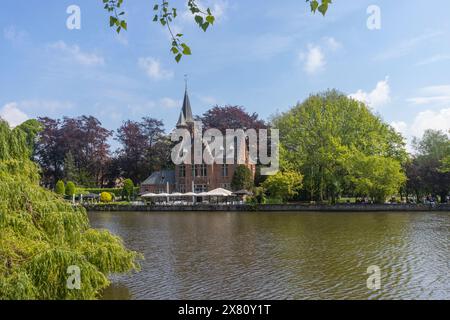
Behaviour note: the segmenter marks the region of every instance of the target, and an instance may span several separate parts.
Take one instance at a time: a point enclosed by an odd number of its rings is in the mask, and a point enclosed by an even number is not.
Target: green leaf
[[[201,27],[203,30],[204,31],[206,32],[210,24],[207,22],[206,22],[202,24]]]
[[[114,26],[116,23],[118,19],[113,16],[110,16],[110,27]]]
[[[183,54],[186,55],[191,55],[191,50],[189,46],[188,46],[184,43],[182,43],[181,46],[183,49]]]
[[[206,21],[211,24],[214,24],[215,21],[215,17],[211,15],[210,15],[206,17]]]
[[[200,25],[200,26],[202,25],[204,20],[202,16],[198,15],[196,15],[195,18],[196,23]]]
[[[328,4],[329,3],[326,2],[322,3],[318,8],[318,12],[319,10],[320,14],[321,12],[324,17],[328,9]]]
[[[313,2],[312,0],[310,4],[311,8],[311,11],[315,13],[319,5],[318,1],[317,0],[313,0]]]
[[[181,53],[175,56],[175,58],[176,62],[179,63],[182,57],[182,54]]]
[[[124,20],[122,20],[121,23],[121,27],[125,30],[127,30],[127,22]]]

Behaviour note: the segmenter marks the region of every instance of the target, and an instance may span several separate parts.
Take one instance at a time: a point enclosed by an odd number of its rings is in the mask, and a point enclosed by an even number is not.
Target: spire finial
[[[185,81],[185,90],[187,93],[188,85],[188,75],[186,74],[184,75]]]

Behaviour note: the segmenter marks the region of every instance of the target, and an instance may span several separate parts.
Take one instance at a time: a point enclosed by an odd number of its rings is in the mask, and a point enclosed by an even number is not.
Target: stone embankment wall
[[[275,205],[212,205],[176,206],[165,206],[157,205],[149,206],[117,205],[111,204],[109,205],[86,205],[85,208],[89,211],[122,212],[182,212],[187,211],[208,212],[213,211],[232,212],[236,211],[241,212],[407,212],[442,211],[446,211],[450,212],[450,204],[443,204],[434,206],[424,205],[398,204],[389,205],[387,204],[374,205],[354,204],[332,205],[301,205],[297,204]]]

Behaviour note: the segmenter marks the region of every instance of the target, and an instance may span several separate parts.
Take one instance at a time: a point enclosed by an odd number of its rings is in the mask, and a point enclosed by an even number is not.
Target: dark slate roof
[[[181,127],[185,126],[189,123],[193,123],[194,121],[190,102],[187,90],[186,89],[185,94],[182,109],[177,125],[177,127]]]
[[[142,183],[142,185],[163,185],[167,184],[168,181],[172,185],[176,183],[175,178],[175,171],[173,170],[164,170],[162,171],[154,172],[153,174]]]

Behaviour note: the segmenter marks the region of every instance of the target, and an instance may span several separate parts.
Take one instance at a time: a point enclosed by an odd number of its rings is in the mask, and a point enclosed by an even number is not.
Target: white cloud
[[[1,118],[7,121],[11,127],[15,127],[28,120],[29,119],[27,115],[22,111],[19,108],[17,103],[13,102],[7,104],[1,109],[0,110],[0,118]]]
[[[92,53],[83,52],[78,45],[69,45],[62,41],[58,41],[58,42],[51,44],[49,47],[58,51],[64,55],[64,57],[74,61],[82,65],[89,66],[104,65],[104,58],[98,54]]]
[[[165,108],[169,109],[174,108],[181,107],[182,103],[180,100],[177,100],[170,98],[165,97],[165,98],[160,99],[159,104],[160,105]]]
[[[173,77],[173,72],[169,70],[165,70],[161,65],[160,61],[152,57],[148,57],[144,58],[139,58],[138,63],[139,67],[146,72],[147,75],[152,79],[156,80],[169,79]]]
[[[391,125],[397,132],[402,134],[402,135],[406,137],[408,134],[408,127],[407,123],[402,121],[397,121],[399,122],[392,122]]]
[[[420,96],[414,97],[407,100],[409,102],[416,105],[425,105],[444,106],[450,103],[450,85],[442,85],[438,86],[430,86],[419,89]]]
[[[417,63],[416,65],[418,66],[422,66],[431,64],[444,61],[450,60],[450,54],[437,54],[435,55],[430,57]]]
[[[300,61],[304,62],[304,70],[309,74],[315,74],[323,70],[326,64],[325,56],[321,48],[321,47],[315,45],[309,44],[307,53],[301,52],[299,56]]]
[[[405,121],[392,122],[391,125],[396,131],[402,134],[402,136],[406,138],[407,142],[407,150],[412,153],[414,150],[412,143],[414,137],[422,137],[426,130],[432,129],[433,130],[440,130],[445,132],[449,132],[450,128],[450,108],[446,108],[437,111],[429,110],[424,111],[417,114],[411,124],[409,126]]]
[[[354,99],[366,103],[372,108],[377,109],[385,105],[390,102],[391,98],[390,97],[390,87],[388,81],[388,77],[386,77],[385,80],[379,81],[374,89],[370,92],[366,92],[362,90],[359,90],[355,93],[348,95]]]
[[[442,109],[437,111],[427,110],[419,113],[414,120],[411,126],[410,131],[411,135],[421,137],[425,131],[429,129],[446,131],[447,132],[450,128],[450,108],[445,108],[447,109]]]

